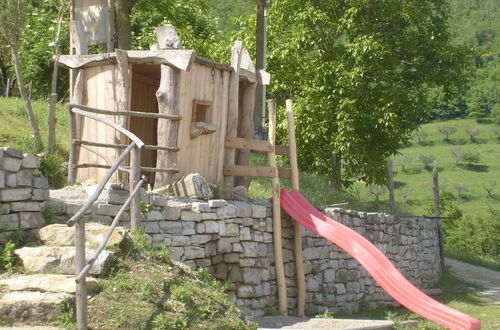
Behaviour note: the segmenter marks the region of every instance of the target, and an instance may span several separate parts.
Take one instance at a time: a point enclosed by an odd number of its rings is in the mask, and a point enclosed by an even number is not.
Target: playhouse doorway
[[[158,106],[157,99],[155,94],[159,87],[161,76],[161,70],[160,65],[155,65],[133,64],[132,68],[131,99],[130,103],[132,111],[158,113]],[[152,118],[130,117],[129,127],[131,132],[138,136],[146,145],[157,145],[157,131],[158,119]],[[156,150],[143,150],[141,153],[141,167],[148,167],[152,168],[156,167],[157,154]],[[144,173],[148,178],[148,182],[153,185],[155,178],[155,172]]]

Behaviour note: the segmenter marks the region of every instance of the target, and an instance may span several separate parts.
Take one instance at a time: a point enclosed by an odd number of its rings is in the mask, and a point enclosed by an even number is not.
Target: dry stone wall
[[[149,209],[143,217],[143,228],[155,246],[168,245],[173,259],[183,262],[194,267],[202,267],[210,271],[217,279],[229,281],[229,296],[249,315],[258,316],[263,314],[266,307],[275,309],[277,305],[276,279],[274,265],[271,203],[267,200],[258,200],[251,203],[237,201],[211,200],[206,201],[177,197],[167,197],[142,191],[142,198]],[[306,277],[308,313],[318,313],[328,309],[334,312],[354,313],[363,303],[373,308],[379,305],[391,305],[395,304],[356,261],[330,242],[304,229],[302,238]],[[356,212],[339,209],[329,209],[325,212],[334,219],[354,229],[378,246],[395,264],[410,281],[422,288],[433,286],[440,276],[439,248],[436,224],[426,219],[400,219],[384,214]],[[127,185],[111,184],[86,216],[87,220],[109,224],[128,196]],[[81,191],[91,194],[93,190],[91,186],[77,189],[73,187],[51,193],[51,200],[47,203],[62,222],[75,213],[86,197]],[[296,308],[296,288],[292,221],[285,216],[283,220],[283,243],[289,307],[292,311]],[[126,212],[122,225],[128,228],[130,219]],[[65,200],[68,195],[73,197],[71,201]]]
[[[31,154],[24,154],[14,149],[7,147],[0,147],[0,251],[6,242],[11,234],[21,228],[29,230],[39,228],[43,226],[45,222],[41,214],[45,202],[49,197],[49,185],[47,180],[42,174],[40,170],[40,162],[38,158]]]

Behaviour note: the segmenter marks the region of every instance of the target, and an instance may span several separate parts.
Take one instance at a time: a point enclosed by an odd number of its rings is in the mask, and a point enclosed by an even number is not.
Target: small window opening
[[[192,122],[210,122],[210,113],[212,105],[212,102],[208,101],[194,100],[193,103],[193,109]]]

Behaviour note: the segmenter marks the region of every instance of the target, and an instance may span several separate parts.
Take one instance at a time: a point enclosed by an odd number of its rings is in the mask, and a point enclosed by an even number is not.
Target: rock
[[[184,196],[193,198],[197,198],[201,199],[206,200],[210,199],[213,195],[212,191],[209,185],[203,176],[198,173],[194,173],[183,177],[173,184],[173,191],[176,196]]]
[[[253,204],[252,207],[252,217],[255,218],[265,218],[266,216],[266,208],[265,206]]]
[[[52,322],[57,321],[60,311],[59,305],[66,299],[72,299],[73,295],[66,293],[40,292],[17,291],[6,293],[0,296],[0,321],[16,325],[20,323],[24,326],[31,324],[39,324],[42,322]]]
[[[1,204],[0,202],[0,215],[6,215],[10,213],[10,204]]]
[[[0,150],[2,150],[5,155],[10,156],[16,158],[22,159],[23,158],[23,154],[19,151],[10,147],[2,147]]]
[[[74,274],[76,270],[75,259],[75,247],[54,247],[42,246],[40,247],[26,247],[16,250],[15,253],[21,260],[26,271],[36,273],[46,273],[50,272],[58,274]],[[90,270],[90,274],[98,275],[104,272],[110,265],[114,256],[114,253],[104,249]],[[95,250],[86,250],[86,255],[88,261],[93,255]]]
[[[19,215],[20,228],[33,229],[35,229],[43,227],[45,223],[45,219],[43,217],[40,212],[20,212]]]
[[[67,227],[65,224],[53,224],[40,229],[36,236],[46,245],[56,247],[71,246],[72,248],[75,244],[75,232],[74,228]],[[96,249],[102,241],[109,228],[109,226],[96,223],[90,223],[85,225],[86,232],[85,235],[87,248]],[[117,227],[113,232],[107,246],[115,246],[121,243],[126,234],[126,230],[121,227]]]
[[[0,171],[0,189],[5,187],[5,172],[1,170]]]
[[[260,272],[258,269],[252,268],[247,268],[243,269],[243,283],[248,284],[259,284],[261,283],[261,279]]]
[[[47,189],[49,188],[49,184],[48,179],[42,176],[38,176],[33,179],[33,186],[34,188],[43,189]]]
[[[225,200],[221,199],[216,199],[218,200],[210,200],[208,201],[209,205],[210,208],[214,208],[223,207],[227,205],[229,203]]]
[[[0,279],[0,286],[2,286],[8,291],[28,291],[51,292],[66,293],[75,294],[76,288],[75,281],[75,277],[70,275],[50,274],[36,274],[32,275],[25,275],[4,279]],[[99,288],[99,283],[95,278],[87,277],[86,280],[88,292],[96,292]]]
[[[32,154],[25,153],[22,162],[22,168],[26,168],[31,169],[40,168],[40,161],[37,157]]]
[[[40,212],[41,208],[40,203],[36,202],[13,202],[11,203],[10,204],[10,208],[12,212],[27,212],[25,211],[34,212]]]
[[[19,227],[19,218],[17,214],[13,213],[14,214],[0,215],[0,227],[4,230],[17,230]]]
[[[2,157],[4,158],[0,158],[0,170],[3,170],[13,172],[17,172],[21,169],[22,160],[20,159],[8,157]]]
[[[13,188],[15,189],[4,189],[0,190],[0,201],[5,202],[29,200],[31,197],[32,188],[23,188],[17,189]]]
[[[31,198],[32,200],[43,201],[47,200],[50,198],[48,189],[33,189],[32,197]]]
[[[5,185],[8,187],[12,187],[13,188],[17,186],[17,177],[15,173],[11,173],[6,175]]]
[[[16,176],[16,185],[19,186],[30,187],[32,186],[33,176],[33,171],[31,170],[22,170],[18,172]],[[47,187],[44,188],[48,188],[48,180],[47,182]]]
[[[236,208],[233,204],[229,204],[223,207],[217,208],[216,215],[217,213],[217,218],[220,219],[232,218],[236,216]]]
[[[247,188],[244,186],[238,186],[233,189],[233,198],[239,201],[247,202],[251,201],[251,198],[249,197]]]
[[[163,211],[165,220],[178,220],[181,215],[181,208],[179,207],[173,206],[169,206],[163,209]]]

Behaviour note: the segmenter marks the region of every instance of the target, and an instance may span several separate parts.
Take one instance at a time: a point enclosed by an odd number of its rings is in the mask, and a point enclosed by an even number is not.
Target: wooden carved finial
[[[172,25],[165,25],[167,26],[157,27],[155,30],[157,38],[158,44],[159,49],[181,49],[181,42],[179,37],[174,26]]]

